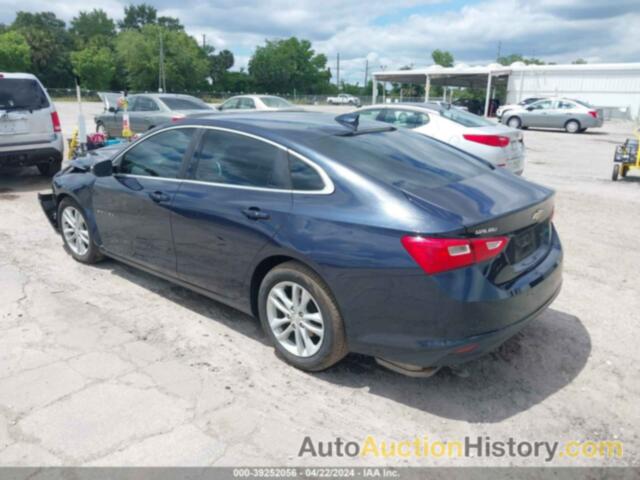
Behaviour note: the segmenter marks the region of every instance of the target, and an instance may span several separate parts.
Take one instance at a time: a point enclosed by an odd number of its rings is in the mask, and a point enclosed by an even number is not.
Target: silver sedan
[[[513,128],[526,128],[530,127],[563,129],[570,133],[578,133],[583,132],[590,128],[603,127],[603,111],[594,107],[587,103],[578,100],[563,98],[550,98],[541,100],[526,106],[520,106],[507,111],[501,118],[501,122]]]

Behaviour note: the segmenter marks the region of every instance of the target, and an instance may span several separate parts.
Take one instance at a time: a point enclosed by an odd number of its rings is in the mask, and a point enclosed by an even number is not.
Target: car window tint
[[[238,105],[239,99],[235,98],[232,98],[223,103],[220,108],[221,110],[234,109],[238,108]]]
[[[145,97],[138,97],[136,103],[136,111],[144,111],[146,112],[151,111],[155,111],[159,110],[158,106],[152,99]]]
[[[481,116],[456,108],[446,108],[440,111],[441,116],[461,125],[467,127],[478,127],[493,126],[496,124]]]
[[[244,109],[255,109],[255,103],[253,99],[249,98],[241,98],[239,102],[239,107],[237,108]]]
[[[195,180],[232,185],[283,189],[288,187],[288,172],[286,156],[283,150],[265,142],[243,135],[223,131],[207,130],[204,135],[197,157],[197,165],[195,173]]]
[[[470,177],[487,173],[492,168],[485,163],[447,145],[422,135],[417,135],[402,129],[389,132],[381,132],[347,136],[327,136],[312,143],[316,151],[349,167],[373,178],[410,192],[435,188],[461,181]]]
[[[363,110],[359,112],[360,119],[375,120],[377,119],[379,114],[381,110],[379,109],[369,109],[367,110]]]
[[[0,109],[6,110],[17,109],[40,109],[48,107],[49,103],[45,94],[38,82],[32,79],[0,78]]]
[[[291,182],[292,189],[300,191],[316,191],[324,189],[324,183],[318,172],[310,165],[293,155],[289,155],[289,159]]]
[[[133,112],[137,111],[138,105],[137,107],[139,97],[128,97],[127,99],[128,103],[127,106],[127,110]]]
[[[261,100],[267,107],[272,108],[290,108],[294,106],[287,101],[281,98],[272,96],[261,96]]]
[[[576,104],[572,103],[574,102],[562,101],[562,100],[558,102],[558,108],[561,109],[572,109],[576,107]]]
[[[387,109],[384,113],[384,121],[398,127],[407,128],[416,128],[429,122],[429,118],[427,114],[410,110],[396,109]]]
[[[180,128],[165,131],[151,136],[143,140],[124,154],[117,170],[119,173],[155,177],[176,178],[179,174],[183,158],[188,148],[192,137],[196,129],[192,128]]]
[[[203,102],[196,98],[190,99],[192,98],[166,97],[161,97],[162,102],[171,110],[209,110],[210,108],[207,104]]]
[[[550,109],[552,106],[552,101],[550,100],[544,100],[546,101],[542,101],[531,104],[528,108],[535,110],[539,110]]]

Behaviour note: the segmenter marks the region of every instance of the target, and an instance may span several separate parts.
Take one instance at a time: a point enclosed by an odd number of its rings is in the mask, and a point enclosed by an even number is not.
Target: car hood
[[[483,174],[472,177],[437,188],[421,188],[415,185],[409,189],[403,187],[403,192],[412,203],[426,211],[431,215],[450,224],[461,225],[474,232],[477,226],[493,222],[498,226],[500,217],[508,217],[513,213],[523,211],[542,203],[546,202],[553,197],[554,192],[548,188],[535,184],[503,170],[494,170]],[[508,229],[516,229],[512,223]],[[491,231],[496,233],[500,229]]]

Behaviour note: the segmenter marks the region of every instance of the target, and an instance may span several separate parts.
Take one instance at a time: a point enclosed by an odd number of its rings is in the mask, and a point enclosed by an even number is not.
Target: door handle
[[[155,191],[148,194],[151,200],[157,203],[160,203],[169,201],[170,199],[169,195],[168,195],[163,192],[159,191]]]
[[[252,220],[266,220],[270,218],[269,214],[260,210],[260,208],[256,207],[249,207],[242,210],[242,213],[248,218]]]

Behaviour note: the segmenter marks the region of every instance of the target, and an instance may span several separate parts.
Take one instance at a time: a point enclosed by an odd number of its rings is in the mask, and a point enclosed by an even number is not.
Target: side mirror
[[[106,159],[108,160],[103,160],[98,162],[93,165],[92,170],[93,174],[97,177],[108,177],[113,175],[113,165],[111,159]]]
[[[533,111],[534,109],[534,107],[530,106],[525,109],[528,111]]]
[[[111,113],[116,113],[117,109],[114,107],[110,107],[112,106],[108,107],[108,111]]]

